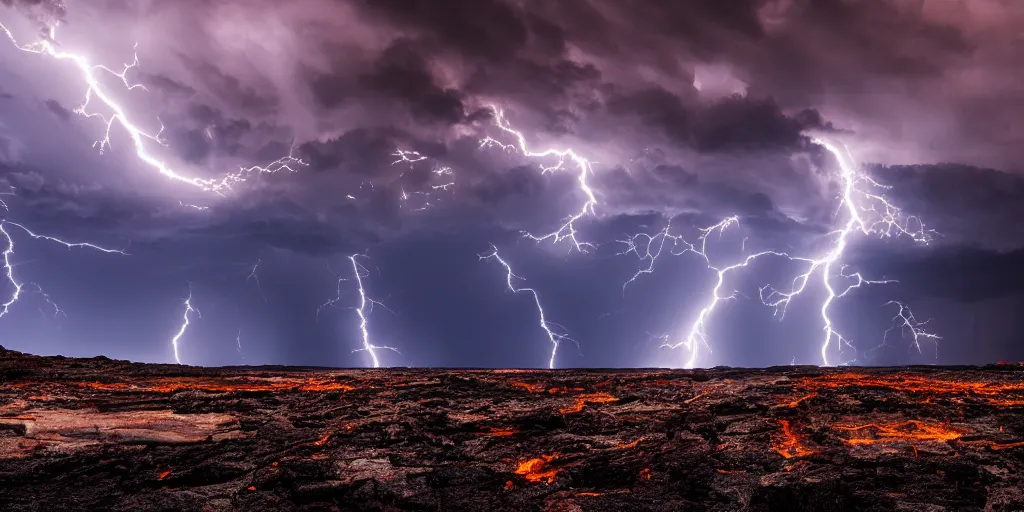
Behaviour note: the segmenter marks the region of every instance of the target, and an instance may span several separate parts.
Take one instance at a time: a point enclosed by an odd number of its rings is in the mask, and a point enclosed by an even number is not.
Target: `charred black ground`
[[[455,370],[421,369],[343,370],[271,367],[203,368],[129,363],[102,358],[37,357],[0,349],[0,509],[12,510],[606,510],[1024,510],[1024,365],[1004,364],[981,367],[712,369],[693,371],[641,370]]]

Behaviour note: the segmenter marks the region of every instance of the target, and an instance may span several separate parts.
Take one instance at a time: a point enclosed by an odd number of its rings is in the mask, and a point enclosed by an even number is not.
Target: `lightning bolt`
[[[370,340],[367,317],[374,304],[384,307],[381,303],[367,297],[363,283],[363,279],[369,272],[355,260],[357,255],[353,255],[348,257],[351,263],[358,288],[360,299],[359,305],[356,309],[360,322],[359,326],[362,338],[362,348],[352,352],[366,351],[372,358],[374,368],[380,368],[380,363],[375,350],[390,350],[402,355],[395,347],[373,345]],[[366,311],[368,307],[370,311]]]
[[[295,172],[293,165],[307,165],[303,161],[290,155],[276,160],[265,166],[242,167],[236,172],[225,175],[219,179],[190,177],[179,173],[151,151],[150,145],[166,146],[161,137],[163,124],[155,134],[144,130],[114,97],[112,92],[101,83],[100,76],[105,75],[116,77],[128,92],[137,89],[147,90],[144,85],[130,83],[127,77],[129,72],[139,66],[138,54],[134,53],[132,62],[124,64],[119,72],[104,65],[92,63],[82,55],[58,49],[56,38],[58,23],[51,24],[46,32],[48,36],[26,45],[21,45],[7,27],[0,22],[0,28],[16,48],[26,52],[45,55],[59,61],[69,62],[76,68],[87,87],[82,102],[73,112],[88,118],[100,118],[105,125],[104,136],[93,144],[102,152],[111,147],[111,132],[115,124],[121,127],[131,139],[137,158],[147,166],[170,180],[188,184],[209,192],[221,194],[235,184],[247,181],[250,175],[284,171]],[[111,114],[106,116],[98,112],[91,112],[90,107],[94,100],[110,110]]]
[[[448,181],[442,183],[428,185],[432,191],[449,191],[455,184],[454,171],[448,166],[435,166],[431,173],[440,178],[445,176],[449,177]],[[406,164],[411,166],[419,162],[425,161],[429,158],[416,151],[399,149],[391,155],[398,158],[391,165]],[[416,191],[412,194],[425,197],[421,207],[413,209],[415,211],[422,211],[427,209],[431,206],[432,195],[428,192],[420,191]],[[405,203],[410,199],[410,195],[405,191],[404,187],[400,187],[401,196],[400,194],[401,203],[404,207]],[[406,174],[403,171],[399,177],[400,178]]]
[[[244,355],[242,351],[241,340],[241,328],[239,328],[236,335],[236,343],[237,351],[241,359],[244,361]]]
[[[747,267],[756,260],[765,256],[777,256],[795,260],[801,260],[786,253],[774,251],[764,251],[748,255],[736,263],[726,266],[715,266],[708,253],[708,237],[717,233],[720,238],[727,228],[739,225],[739,218],[733,215],[712,226],[700,229],[696,244],[688,242],[681,236],[671,234],[671,220],[664,229],[653,235],[639,233],[619,242],[628,246],[620,255],[631,254],[648,263],[647,268],[642,268],[623,284],[624,293],[627,286],[643,275],[652,273],[658,259],[666,249],[671,255],[693,254],[700,258],[708,269],[716,273],[716,281],[707,300],[682,340],[674,343],[666,341],[660,346],[672,349],[684,347],[688,354],[684,367],[693,368],[697,363],[701,347],[711,351],[708,330],[708,322],[715,309],[721,302],[734,299],[738,291],[723,295],[722,291],[728,274],[736,270]],[[744,238],[743,249],[747,245]]]
[[[514,273],[509,263],[501,257],[496,247],[492,244],[490,252],[478,256],[481,260],[494,259],[502,265],[506,272],[506,284],[508,289],[514,293],[528,292],[533,298],[539,314],[539,324],[552,346],[548,368],[553,370],[555,366],[555,360],[559,346],[564,341],[577,342],[566,334],[556,332],[555,329],[565,330],[564,327],[547,320],[538,292],[534,289],[526,287],[518,288],[514,285],[514,280],[525,280]]]
[[[890,332],[898,329],[902,337],[906,336],[909,332],[913,347],[920,353],[922,353],[921,340],[931,340],[935,345],[937,351],[937,342],[941,337],[927,330],[927,325],[931,319],[922,322],[917,320],[913,313],[907,305],[898,301],[889,301],[885,306],[895,305],[899,308],[892,320],[892,326],[884,332],[881,346],[885,346]]]
[[[211,208],[208,206],[202,206],[193,204],[183,203],[183,202],[179,200],[179,205],[183,207],[184,208],[190,208],[199,211],[203,211],[208,210]]]
[[[22,230],[32,238],[46,240],[63,245],[69,249],[80,248],[87,248],[106,253],[115,253],[123,255],[128,255],[124,251],[105,248],[94,244],[81,242],[68,242],[55,237],[36,234],[23,225],[7,220],[0,220],[0,233],[7,242],[7,248],[3,251],[4,270],[7,281],[12,284],[13,290],[11,295],[5,303],[0,304],[0,319],[8,314],[11,307],[20,299],[23,289],[27,286],[34,286],[36,292],[42,294],[44,300],[55,308],[56,313],[64,313],[37,284],[31,283],[25,285],[18,280],[14,273],[14,264],[10,261],[15,251],[15,242],[5,226],[14,226]]]
[[[334,308],[338,302],[340,302],[342,298],[342,283],[348,280],[339,273],[330,268],[329,262],[327,265],[327,270],[333,274],[337,278],[336,285],[336,291],[335,296],[322,304],[317,308],[316,315],[317,322],[320,314],[325,308]]]
[[[793,298],[804,292],[812,275],[820,271],[820,277],[827,294],[820,307],[824,336],[820,351],[823,364],[829,366],[829,350],[834,344],[841,356],[844,345],[852,348],[851,342],[837,330],[830,315],[830,308],[833,302],[863,285],[895,281],[874,281],[865,279],[859,274],[846,275],[842,259],[849,245],[851,237],[857,234],[887,238],[905,236],[917,243],[927,244],[931,239],[932,231],[926,229],[923,223],[917,216],[906,216],[884,196],[884,191],[889,188],[861,172],[846,148],[840,149],[828,141],[816,137],[811,140],[833,155],[839,164],[842,192],[840,208],[846,211],[847,220],[840,228],[832,233],[833,244],[824,254],[816,258],[803,260],[807,265],[806,271],[796,276],[793,280],[789,291],[780,291],[768,286],[761,288],[760,293],[762,302],[783,314]],[[833,280],[836,266],[840,269],[837,275],[847,283],[838,293]],[[855,278],[855,282],[849,283],[849,277]]]
[[[189,313],[195,312],[198,317],[201,318],[201,312],[192,306],[191,302],[192,298],[192,287],[190,282],[189,285],[189,294],[183,303],[185,307],[183,315],[183,321],[177,333],[172,339],[171,341],[174,353],[175,360],[178,364],[182,364],[180,359],[179,350],[179,339],[185,334],[186,330],[190,323]]]
[[[590,243],[580,241],[577,237],[576,223],[589,214],[594,214],[594,209],[598,202],[594,192],[588,182],[588,178],[593,172],[591,163],[572,149],[547,149],[535,151],[530,148],[523,133],[511,127],[500,108],[491,106],[495,119],[496,126],[501,130],[513,136],[516,142],[507,144],[490,137],[480,140],[480,148],[498,147],[507,152],[518,151],[525,156],[533,158],[544,158],[553,157],[557,159],[554,165],[547,166],[541,165],[542,174],[564,170],[567,159],[572,161],[578,169],[579,190],[583,193],[585,200],[578,211],[572,214],[554,231],[544,234],[523,233],[526,237],[539,242],[549,240],[555,243],[568,239],[577,251],[586,252],[595,247]]]
[[[257,272],[258,268],[262,262],[261,258],[258,258],[258,261],[254,265],[249,275],[247,276],[246,280],[247,284],[250,280],[254,280],[257,286],[258,291],[263,298],[266,304],[267,298],[262,290],[260,281]]]
[[[376,350],[389,350],[401,355],[400,351],[396,348],[388,346],[375,345],[371,343],[368,324],[368,317],[372,310],[374,305],[388,309],[384,304],[368,297],[365,290],[363,279],[369,275],[368,270],[357,262],[356,256],[362,256],[357,254],[349,257],[360,298],[359,303],[355,310],[360,321],[359,325],[362,347],[353,351],[358,352],[365,351],[370,355],[374,368],[380,368],[380,362]],[[347,278],[332,269],[328,266],[328,270],[334,274],[337,279],[335,296],[322,304],[317,310],[317,320],[324,309],[337,307],[338,303],[342,301],[342,283],[347,282]]]
[[[853,235],[872,235],[884,238],[906,236],[919,243],[928,243],[932,234],[916,216],[904,216],[899,208],[886,199],[882,192],[888,187],[857,171],[847,150],[841,153],[837,147],[816,137],[813,141],[822,146],[838,159],[843,190],[840,208],[848,215],[847,221],[829,235],[833,238],[831,246],[821,255],[811,258],[770,250],[748,255],[738,262],[727,266],[715,266],[707,252],[708,237],[714,233],[722,234],[724,230],[739,223],[738,217],[730,217],[712,226],[701,229],[697,243],[686,242],[681,236],[670,234],[671,223],[656,234],[636,234],[618,242],[626,245],[626,249],[618,254],[632,254],[647,264],[624,283],[623,289],[643,275],[652,273],[660,256],[667,250],[674,255],[691,253],[700,257],[717,278],[709,297],[681,341],[661,345],[667,348],[685,347],[688,353],[684,367],[691,368],[697,364],[701,346],[711,351],[708,333],[708,321],[718,304],[736,297],[736,292],[724,296],[722,292],[727,274],[746,267],[764,256],[780,257],[805,266],[804,271],[795,276],[788,291],[781,291],[768,286],[760,287],[759,293],[762,303],[775,309],[776,316],[784,317],[786,309],[794,298],[804,292],[813,276],[819,273],[827,295],[819,307],[825,336],[820,351],[824,366],[829,366],[829,348],[836,345],[841,355],[843,346],[852,347],[850,341],[838,332],[830,315],[830,309],[834,301],[865,285],[892,283],[896,280],[871,280],[858,273],[848,273],[842,259]],[[925,322],[917,322],[908,306],[892,301],[900,307],[893,326],[883,337],[883,344],[889,332],[896,328],[911,333],[914,346],[920,351],[920,339],[936,340],[940,338],[924,329]],[[746,237],[740,250],[746,251]]]

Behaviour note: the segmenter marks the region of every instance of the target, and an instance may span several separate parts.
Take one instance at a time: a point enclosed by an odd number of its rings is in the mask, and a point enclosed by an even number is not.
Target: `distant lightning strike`
[[[627,249],[618,254],[634,254],[643,261],[647,262],[648,266],[637,271],[623,286],[623,290],[642,275],[652,273],[658,258],[666,249],[674,256],[691,253],[701,258],[707,267],[716,273],[716,282],[698,315],[681,341],[673,343],[666,341],[661,347],[675,349],[684,346],[688,354],[684,368],[693,368],[697,363],[702,346],[711,352],[707,328],[710,317],[720,303],[735,298],[736,292],[724,296],[722,292],[727,274],[735,270],[747,267],[756,260],[764,256],[776,256],[796,260],[803,260],[781,252],[773,251],[764,251],[746,256],[738,262],[728,266],[720,267],[713,263],[708,253],[707,237],[717,233],[720,237],[728,227],[739,225],[739,218],[734,216],[725,219],[712,226],[700,229],[698,238],[696,243],[687,242],[682,236],[670,234],[671,223],[655,235],[637,234],[619,242],[627,245]]]
[[[125,130],[133,143],[136,156],[145,164],[170,180],[185,183],[209,192],[221,194],[237,183],[246,181],[251,174],[275,173],[282,171],[295,172],[293,165],[307,165],[301,160],[288,155],[265,166],[251,166],[226,175],[219,179],[208,179],[185,176],[177,172],[150,151],[149,144],[166,145],[160,137],[164,125],[154,134],[143,130],[122,105],[117,102],[109,89],[101,83],[100,77],[105,74],[118,78],[127,92],[137,89],[147,90],[142,84],[133,84],[128,81],[127,74],[139,65],[138,55],[134,53],[132,63],[123,65],[122,71],[116,71],[104,65],[92,64],[85,56],[58,49],[56,41],[57,23],[52,24],[47,31],[47,37],[26,45],[19,44],[10,30],[0,22],[0,28],[17,49],[27,52],[46,55],[60,61],[69,61],[76,67],[87,86],[83,101],[73,112],[88,118],[99,117],[105,124],[104,138],[93,143],[102,152],[111,147],[111,131],[115,123]],[[94,98],[113,113],[109,116],[88,110]]]
[[[522,292],[529,293],[533,298],[538,311],[540,327],[546,334],[552,346],[548,368],[553,370],[555,366],[555,360],[559,346],[564,341],[570,341],[575,343],[575,341],[567,335],[555,332],[553,328],[563,328],[557,324],[548,321],[545,314],[543,307],[540,301],[539,295],[535,289],[526,287],[518,288],[514,285],[514,280],[525,280],[514,273],[509,263],[500,256],[497,248],[492,245],[491,251],[483,255],[479,255],[480,259],[494,259],[500,263],[504,268],[506,272],[506,284],[508,289],[514,293],[518,293]]]
[[[841,209],[845,209],[848,218],[841,228],[833,233],[834,241],[832,247],[818,258],[805,260],[808,265],[805,272],[795,277],[789,292],[783,292],[767,286],[760,290],[762,302],[784,313],[791,300],[804,291],[811,276],[820,269],[822,282],[827,294],[820,307],[824,336],[820,351],[823,365],[830,366],[829,351],[834,345],[840,355],[844,346],[851,346],[850,342],[835,327],[830,314],[830,307],[836,298],[840,298],[861,285],[894,281],[873,281],[865,279],[859,274],[845,274],[842,260],[852,235],[858,233],[886,238],[901,236],[910,237],[914,242],[927,244],[931,238],[931,233],[916,216],[904,216],[901,211],[884,197],[883,192],[887,187],[860,172],[845,147],[841,152],[836,146],[825,140],[814,138],[813,142],[823,147],[833,155],[839,164],[842,187]],[[836,265],[841,269],[837,275],[847,281],[845,288],[838,292],[833,282]],[[918,324],[908,324],[916,344],[920,334],[926,334]],[[853,284],[848,283],[850,277],[857,279]]]
[[[179,350],[179,340],[185,333],[187,328],[190,324],[190,319],[189,314],[195,312],[200,319],[202,316],[198,309],[194,308],[191,303],[192,297],[192,287],[190,282],[189,287],[189,294],[183,303],[185,307],[183,315],[183,321],[177,334],[173,337],[171,341],[174,352],[175,361],[179,364],[182,364],[180,359]]]
[[[642,275],[653,272],[657,260],[666,249],[674,256],[692,252],[704,260],[708,268],[716,272],[717,279],[708,299],[682,341],[661,345],[670,348],[685,347],[688,352],[685,368],[691,368],[697,365],[700,347],[710,348],[707,330],[708,319],[720,302],[733,298],[735,294],[725,295],[721,293],[726,275],[732,271],[746,267],[763,256],[776,256],[806,265],[805,270],[792,279],[789,291],[783,292],[768,286],[760,288],[760,298],[764,304],[774,308],[777,315],[783,316],[791,301],[805,290],[812,276],[819,271],[827,294],[820,307],[824,333],[824,340],[820,350],[823,364],[829,366],[829,349],[834,345],[841,355],[843,346],[853,345],[837,331],[829,312],[835,300],[866,284],[880,284],[897,282],[893,280],[870,280],[857,273],[847,273],[842,258],[854,233],[884,237],[908,236],[918,243],[928,243],[931,234],[916,216],[905,216],[880,193],[887,187],[858,172],[848,156],[827,142],[815,138],[815,143],[820,144],[835,156],[840,164],[843,189],[841,208],[846,210],[848,218],[841,228],[832,233],[833,243],[824,254],[816,258],[799,257],[776,251],[764,251],[748,255],[736,264],[720,267],[713,264],[707,253],[707,237],[713,233],[722,233],[727,228],[738,223],[738,218],[730,217],[713,226],[701,229],[697,244],[688,243],[681,236],[670,234],[671,224],[656,234],[637,234],[621,241],[627,248],[619,254],[633,254],[648,264],[624,283],[623,290]],[[925,330],[925,322],[918,322],[908,307],[900,302],[890,302],[901,307],[883,341],[895,328],[910,335],[914,345],[920,352],[920,341],[925,339],[934,341],[941,338]],[[741,249],[746,250],[746,237]]]
[[[389,350],[402,355],[398,349],[390,346],[375,345],[371,342],[368,323],[368,317],[375,305],[386,308],[382,303],[367,296],[363,280],[369,273],[356,259],[358,255],[351,255],[349,259],[352,267],[360,298],[358,306],[354,308],[360,321],[359,325],[362,347],[352,352],[366,351],[371,357],[374,368],[380,368],[380,362],[376,350]],[[337,307],[338,303],[342,301],[342,284],[349,280],[328,266],[328,270],[334,274],[337,279],[335,296],[322,304],[317,308],[317,319],[324,309]]]
[[[570,215],[557,230],[544,234],[525,233],[525,236],[536,241],[550,241],[557,243],[568,239],[577,251],[586,252],[594,247],[591,243],[580,241],[577,237],[576,223],[589,214],[593,215],[595,206],[599,203],[587,179],[592,173],[592,163],[571,149],[548,149],[535,151],[530,148],[523,133],[512,128],[501,109],[491,106],[498,128],[514,137],[515,143],[506,144],[488,136],[480,141],[480,148],[498,147],[505,151],[518,151],[527,157],[536,158],[556,157],[557,161],[554,165],[548,166],[541,165],[542,173],[553,172],[563,170],[567,159],[571,160],[577,167],[579,171],[578,177],[579,189],[586,198],[579,211]]]
[[[455,184],[454,173],[450,167],[446,166],[440,166],[435,168],[430,172],[438,177],[449,176],[449,181],[437,184],[437,183],[429,185],[430,190],[435,191],[449,191]],[[416,151],[399,149],[391,155],[398,158],[391,165],[406,164],[411,166],[419,162],[425,161],[429,158]],[[413,209],[416,211],[422,211],[432,207],[431,201],[432,197],[429,192],[420,191],[416,191],[412,194],[423,196],[425,198],[421,207]],[[400,198],[403,205],[410,199],[410,194],[405,191],[404,187],[400,187]],[[398,177],[404,176],[404,173]]]
[[[262,262],[261,258],[258,258],[257,262],[255,263],[245,281],[248,282],[251,280],[255,281],[257,289],[265,302],[267,302],[267,298],[262,289],[259,277],[257,271]]]
[[[356,260],[357,255],[353,255],[349,257],[357,284],[360,297],[360,302],[356,309],[360,322],[359,326],[361,333],[363,347],[354,352],[365,351],[370,354],[372,359],[374,368],[379,368],[380,364],[376,350],[390,350],[395,352],[401,354],[396,348],[392,347],[375,345],[371,343],[368,327],[368,321],[367,317],[369,313],[368,307],[371,311],[374,304],[383,306],[382,304],[367,297],[363,283],[364,272],[369,273]]]
[[[892,325],[883,335],[882,346],[886,344],[888,337],[892,331],[897,331],[903,336],[910,335],[913,347],[920,353],[922,353],[921,340],[929,340],[934,343],[941,339],[941,337],[926,330],[926,326],[931,320],[926,320],[922,322],[917,320],[910,308],[903,303],[898,301],[891,301],[885,304],[887,306],[893,305],[898,306],[899,310],[892,320]]]
[[[4,270],[7,281],[12,285],[13,289],[11,296],[4,303],[0,304],[0,318],[6,315],[14,304],[20,299],[22,292],[26,286],[34,286],[36,292],[41,294],[45,301],[55,308],[56,313],[63,314],[62,310],[54,303],[38,284],[30,283],[26,285],[19,281],[14,274],[14,265],[10,259],[14,255],[15,245],[13,239],[5,227],[9,225],[17,227],[27,233],[31,238],[45,240],[63,245],[69,249],[80,248],[86,248],[106,253],[112,253],[127,255],[125,251],[105,248],[94,244],[81,242],[68,242],[56,237],[36,234],[23,225],[7,220],[0,220],[0,233],[7,242],[7,248],[3,251]]]

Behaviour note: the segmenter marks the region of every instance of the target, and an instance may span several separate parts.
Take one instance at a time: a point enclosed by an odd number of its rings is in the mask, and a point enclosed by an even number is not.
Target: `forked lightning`
[[[538,311],[540,327],[546,334],[552,346],[548,366],[549,370],[555,368],[555,360],[559,346],[564,341],[576,342],[566,334],[555,332],[555,328],[564,331],[564,327],[552,322],[548,321],[546,316],[537,291],[532,288],[524,287],[520,288],[515,286],[514,280],[525,280],[515,274],[508,262],[501,257],[496,247],[492,245],[490,252],[478,256],[482,259],[494,259],[502,265],[506,272],[506,284],[508,289],[514,293],[526,292],[530,294],[533,298]]]
[[[501,130],[513,136],[516,142],[505,144],[491,137],[486,137],[480,141],[480,148],[498,147],[505,151],[518,151],[525,156],[533,158],[555,158],[554,165],[540,165],[543,174],[565,169],[566,159],[571,160],[578,169],[578,177],[579,189],[586,199],[577,212],[572,214],[554,231],[543,234],[525,233],[525,236],[536,241],[551,240],[554,244],[568,239],[574,248],[582,253],[594,247],[591,243],[579,241],[576,223],[589,214],[594,215],[594,209],[598,202],[593,189],[589,186],[588,177],[593,174],[591,162],[572,149],[557,149],[531,150],[523,133],[512,128],[501,109],[492,106],[496,125]]]
[[[116,100],[111,90],[101,82],[101,73],[118,78],[125,91],[140,89],[145,90],[144,85],[130,83],[127,77],[128,73],[139,65],[137,53],[133,55],[133,62],[124,65],[122,70],[116,71],[102,64],[94,64],[82,55],[59,49],[56,40],[58,23],[54,23],[49,26],[46,37],[25,45],[19,44],[12,32],[0,22],[0,28],[17,48],[26,52],[46,55],[57,60],[70,62],[77,69],[86,85],[83,102],[75,109],[74,113],[90,118],[97,117],[103,120],[105,127],[103,138],[94,144],[101,152],[111,147],[111,131],[115,123],[125,130],[132,142],[137,158],[147,166],[170,180],[189,184],[205,191],[221,194],[237,183],[247,181],[250,175],[285,171],[294,172],[297,165],[306,165],[303,161],[290,155],[276,160],[265,166],[251,166],[226,175],[218,179],[190,177],[177,172],[151,150],[151,145],[164,146],[164,141],[160,138],[164,126],[157,120],[160,127],[156,134],[143,129],[123,105]],[[89,110],[94,99],[111,111],[109,115]]]

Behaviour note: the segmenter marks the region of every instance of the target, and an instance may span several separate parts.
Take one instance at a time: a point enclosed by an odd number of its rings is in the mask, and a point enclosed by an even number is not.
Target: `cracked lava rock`
[[[80,359],[32,356],[0,349],[0,510],[428,510],[432,511],[825,510],[1024,510],[1024,365],[1004,364],[978,367],[847,368],[786,367],[762,369],[656,370],[453,370],[419,369],[340,370],[274,367],[201,368],[131,363],[104,358]]]

